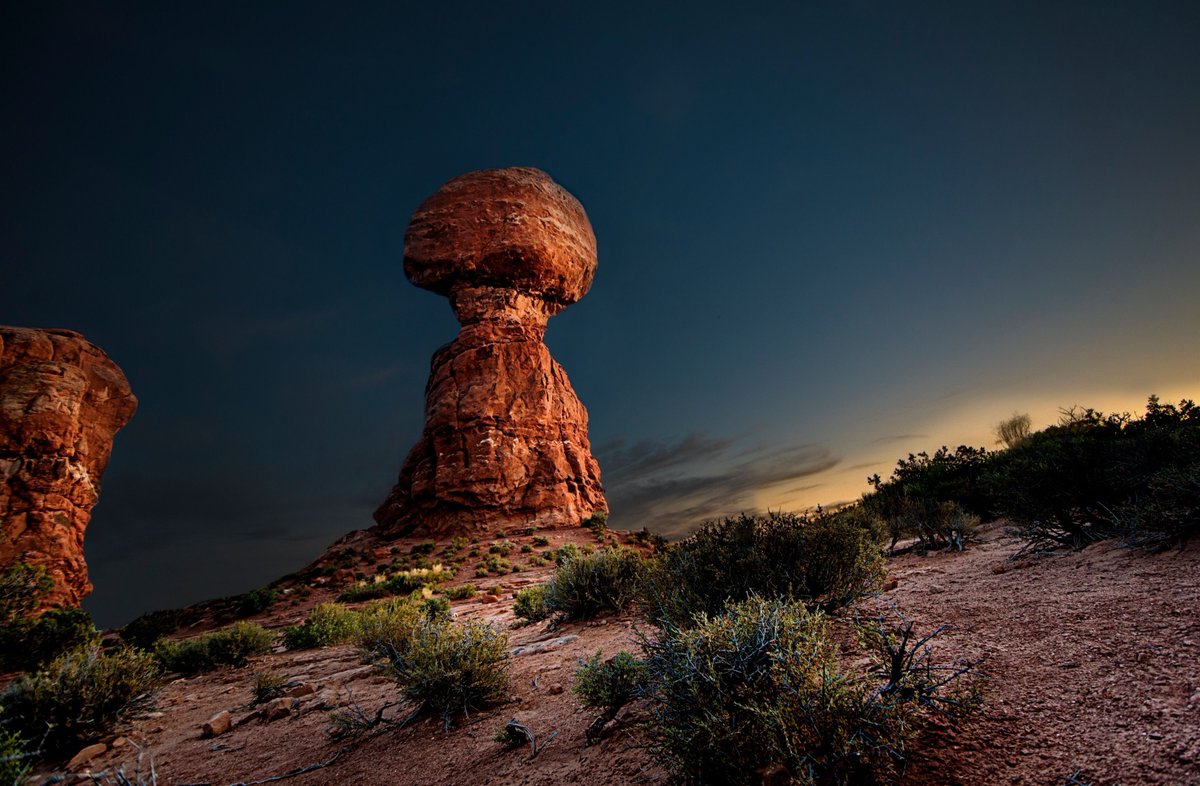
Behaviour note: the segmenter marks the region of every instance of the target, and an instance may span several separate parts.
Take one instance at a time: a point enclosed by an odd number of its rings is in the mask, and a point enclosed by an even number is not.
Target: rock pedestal
[[[91,591],[83,549],[84,532],[99,496],[100,480],[109,458],[114,434],[131,418],[138,404],[122,371],[102,350],[70,330],[41,330],[0,326],[0,569],[20,561],[45,567],[55,584],[40,608],[75,606]]]
[[[478,171],[450,180],[413,213],[405,238],[404,269],[413,284],[447,296],[462,327],[457,339],[434,354],[426,395],[425,423],[421,439],[407,457],[395,488],[374,516],[386,535],[417,533],[438,535],[501,526],[573,526],[596,511],[607,511],[598,464],[591,453],[587,433],[587,412],[543,341],[548,319],[583,296],[590,288],[596,268],[595,237],[581,204],[544,173],[531,167]]]

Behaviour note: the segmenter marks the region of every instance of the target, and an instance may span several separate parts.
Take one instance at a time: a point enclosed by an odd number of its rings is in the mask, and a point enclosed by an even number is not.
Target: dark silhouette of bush
[[[1015,524],[1020,534],[1035,548],[1079,548],[1099,539],[1122,536],[1131,544],[1160,546],[1185,539],[1200,528],[1195,516],[1194,467],[1200,463],[1200,412],[1191,401],[1164,405],[1151,396],[1144,417],[1103,413],[1090,409],[1065,410],[1059,424],[1031,434],[1016,447],[996,455],[983,480],[996,510]]]
[[[938,523],[942,503],[951,502],[958,504],[967,512],[979,516],[990,517],[994,505],[981,481],[993,456],[986,449],[960,445],[952,452],[944,445],[932,454],[921,452],[899,460],[891,476],[885,481],[877,473],[867,479],[874,491],[864,497],[863,507],[884,522],[893,550],[899,539],[916,536],[924,549],[945,547],[948,540]]]
[[[688,627],[697,614],[718,615],[728,603],[743,600],[753,595],[802,601],[811,606],[835,612],[877,588],[885,575],[877,536],[860,510],[834,512],[821,511],[809,516],[775,513],[764,516],[742,515],[706,523],[690,537],[674,545],[653,564],[643,594],[647,615],[654,623]]]
[[[49,662],[68,650],[94,643],[99,639],[99,632],[95,630],[90,614],[79,608],[51,609],[37,616],[32,613],[54,584],[43,567],[17,562],[0,572],[0,671],[31,670]]]

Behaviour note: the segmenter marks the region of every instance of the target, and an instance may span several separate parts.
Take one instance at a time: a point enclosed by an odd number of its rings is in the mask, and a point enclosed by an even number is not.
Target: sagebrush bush
[[[251,689],[251,704],[256,705],[262,704],[285,695],[287,688],[287,678],[274,672],[268,671],[256,673]]]
[[[586,619],[606,611],[619,611],[626,608],[637,598],[645,568],[644,562],[638,553],[629,549],[607,548],[566,560],[559,566],[546,586],[545,605],[551,611],[560,614],[567,619]]]
[[[708,523],[686,540],[676,543],[651,565],[643,599],[648,617],[656,623],[687,626],[696,614],[719,614],[728,602],[742,600],[752,595],[793,599],[834,612],[877,588],[885,577],[881,550],[873,532],[850,512],[820,512],[811,516],[776,513],[765,516],[742,515]]]
[[[476,622],[458,623],[443,619],[424,619],[413,630],[405,643],[388,653],[387,668],[398,683],[405,698],[418,705],[420,710],[440,717],[447,729],[456,716],[501,700],[506,695],[508,683],[507,663],[508,655],[508,635],[485,624]]]
[[[516,617],[532,622],[536,622],[547,618],[552,613],[547,604],[547,584],[525,587],[514,594],[513,611]]]
[[[889,680],[882,667],[866,674],[851,670],[839,661],[839,647],[829,634],[826,616],[799,603],[753,597],[729,606],[723,614],[699,617],[691,628],[665,627],[658,638],[647,642],[646,678],[649,720],[645,726],[650,752],[681,783],[754,784],[770,769],[781,782],[796,784],[871,784],[887,782],[904,759],[943,685],[908,676],[930,660],[926,651],[912,656],[911,640],[897,680]],[[894,651],[897,640],[884,635]],[[919,682],[922,691],[910,689]]]
[[[257,588],[230,599],[235,615],[242,617],[246,617],[255,615],[267,610],[278,600],[279,595],[276,590],[268,588]]]
[[[33,744],[40,744],[46,753],[59,753],[112,732],[118,722],[135,709],[147,703],[154,688],[159,684],[161,672],[151,655],[125,648],[104,652],[94,645],[64,653],[41,670],[18,677],[0,696],[0,729]]]
[[[290,650],[314,648],[343,643],[352,640],[358,632],[359,622],[359,614],[337,603],[322,603],[311,609],[302,624],[287,627],[284,631],[283,638],[285,647]]]
[[[21,736],[16,733],[0,730],[0,784],[10,784],[17,786],[23,784],[32,767],[33,755],[25,750],[25,746]]]
[[[406,595],[427,586],[432,586],[448,580],[454,576],[454,571],[440,564],[434,564],[429,567],[420,567],[391,574],[379,573],[372,580],[359,583],[342,592],[337,599],[342,602],[355,602],[397,595]]]
[[[623,649],[608,660],[602,660],[602,653],[598,652],[591,659],[584,661],[576,672],[573,690],[584,706],[603,711],[591,724],[585,732],[586,743],[590,745],[598,739],[605,725],[615,717],[622,707],[637,698],[646,687],[647,669],[645,664]]]
[[[95,643],[100,638],[87,611],[77,608],[53,609],[35,617],[32,612],[54,585],[43,567],[17,562],[0,571],[0,672],[34,669],[54,659],[65,651]]]
[[[357,631],[354,641],[367,661],[389,658],[393,653],[407,649],[414,631],[427,617],[412,599],[406,598],[393,598],[369,604],[359,612]]]
[[[470,583],[465,584],[449,587],[443,590],[444,596],[451,600],[460,600],[472,598],[477,592],[476,584]]]
[[[238,622],[230,627],[179,641],[160,639],[154,648],[154,655],[167,670],[189,676],[213,670],[226,665],[237,667],[245,666],[248,657],[270,653],[274,640],[274,634],[256,623]]]

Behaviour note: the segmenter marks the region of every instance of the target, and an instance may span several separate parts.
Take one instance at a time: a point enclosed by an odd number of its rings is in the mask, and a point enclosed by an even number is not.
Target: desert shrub
[[[556,569],[545,590],[545,605],[550,611],[558,613],[567,619],[591,618],[602,612],[623,610],[636,599],[644,572],[644,562],[636,552],[624,549],[608,548],[568,560]]]
[[[16,786],[23,784],[32,767],[33,753],[27,752],[19,734],[6,731],[0,731],[0,783]]]
[[[728,602],[742,600],[752,595],[793,599],[834,612],[879,587],[884,575],[881,551],[873,533],[849,512],[819,512],[811,516],[776,513],[765,516],[743,515],[707,523],[689,538],[674,545],[652,564],[644,595],[647,615],[655,622],[687,627],[696,613],[719,614]]]
[[[33,611],[54,585],[43,567],[18,562],[0,571],[0,671],[27,670],[39,667],[68,650],[95,642],[99,636],[88,613],[78,608],[52,609],[36,617],[32,616]]]
[[[355,602],[395,595],[405,595],[421,588],[438,584],[453,577],[454,571],[438,563],[428,567],[420,567],[392,574],[382,573],[376,575],[372,581],[359,583],[348,589],[338,596],[339,602]]]
[[[97,643],[100,637],[88,612],[77,608],[51,609],[36,618],[19,618],[7,625],[0,626],[0,671],[21,670],[31,670],[43,665],[69,650]]]
[[[432,541],[427,541],[412,545],[410,549],[410,554],[417,555],[427,555],[432,554],[436,547],[436,543]]]
[[[232,598],[235,614],[239,617],[246,617],[261,613],[271,607],[278,600],[278,594],[274,589],[264,588],[258,588]]]
[[[419,605],[420,611],[429,619],[450,618],[451,614],[451,607],[448,599],[440,597],[428,597],[421,601]]]
[[[513,607],[514,615],[531,623],[545,619],[552,613],[546,602],[547,585],[536,585],[521,589],[515,593]]]
[[[40,741],[46,753],[58,753],[112,732],[118,722],[134,709],[145,705],[160,679],[160,669],[149,654],[125,648],[104,652],[94,645],[64,653],[41,670],[20,676],[0,696],[0,730],[28,741]]]
[[[498,555],[502,557],[507,557],[511,552],[514,546],[512,542],[505,540],[499,543],[495,543],[489,546],[489,553]]]
[[[343,643],[352,640],[358,631],[359,615],[353,611],[335,603],[322,603],[312,609],[302,624],[286,628],[283,635],[284,645],[290,650],[320,647]]]
[[[587,744],[591,744],[598,739],[604,728],[626,704],[638,697],[646,686],[647,666],[623,649],[607,661],[602,660],[602,655],[599,651],[591,659],[584,661],[576,672],[573,690],[585,707],[602,710],[601,714],[589,726],[585,734]]]
[[[1144,492],[1115,507],[1109,517],[1113,526],[1128,545],[1156,550],[1176,545],[1200,530],[1200,462],[1188,466],[1164,468],[1147,478]]]
[[[513,568],[510,562],[498,554],[490,553],[482,556],[481,560],[476,569],[476,577],[482,578],[491,575],[503,575],[512,572]]]
[[[544,536],[535,536],[532,540],[532,544],[537,547],[542,548],[549,545],[549,539]]]
[[[366,660],[370,661],[387,657],[406,649],[414,631],[427,617],[415,603],[408,599],[393,598],[369,604],[359,612],[358,627],[354,640]]]
[[[607,532],[607,523],[608,515],[606,511],[594,511],[590,516],[582,521],[580,526],[589,529],[597,540],[603,540]]]
[[[557,567],[561,567],[565,564],[577,558],[582,554],[580,550],[574,543],[568,543],[559,547],[554,553],[554,560]]]
[[[508,680],[507,668],[508,642],[505,634],[485,624],[474,622],[459,624],[452,621],[425,619],[415,627],[404,646],[394,648],[388,655],[387,668],[398,683],[405,698],[419,706],[420,710],[440,717],[447,729],[455,716],[500,700],[506,695]]]
[[[184,625],[194,621],[195,615],[188,611],[177,609],[168,609],[147,613],[130,622],[119,631],[123,641],[132,646],[147,650],[151,650],[158,640],[175,632]]]
[[[287,685],[287,678],[274,672],[268,671],[256,673],[251,691],[253,705],[259,705],[280,697],[286,693]]]
[[[961,445],[952,452],[945,445],[932,454],[921,452],[899,460],[891,476],[885,481],[877,474],[867,479],[874,490],[864,500],[864,507],[886,524],[892,549],[902,537],[922,537],[921,525],[930,520],[942,502],[955,502],[971,513],[981,516],[993,515],[994,501],[984,477],[994,456],[985,449]]]
[[[910,744],[935,706],[924,698],[936,696],[942,688],[922,682],[924,695],[903,682],[911,669],[931,660],[924,649],[903,663],[899,683],[886,679],[881,668],[863,675],[839,663],[839,647],[830,637],[825,615],[800,603],[752,598],[730,605],[724,614],[699,617],[692,628],[665,627],[658,639],[647,643],[646,677],[649,719],[646,728],[649,750],[679,783],[758,784],[768,771],[780,782],[803,784],[870,784],[887,782],[910,751]]]
[[[167,670],[189,676],[213,670],[224,665],[239,667],[245,666],[248,657],[270,653],[275,636],[261,625],[245,622],[239,622],[227,628],[179,641],[160,640],[154,647],[154,655]]]
[[[451,600],[460,600],[472,598],[477,592],[476,584],[470,583],[465,584],[447,588],[443,590],[445,597]]]
[[[1032,420],[1028,414],[1014,413],[1012,416],[999,423],[994,430],[997,440],[997,444],[1001,444],[1008,448],[1017,447],[1031,432]]]

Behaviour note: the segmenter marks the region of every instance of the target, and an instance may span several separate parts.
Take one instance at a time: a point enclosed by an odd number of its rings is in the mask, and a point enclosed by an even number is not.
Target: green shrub
[[[544,536],[535,536],[532,540],[532,544],[537,547],[542,548],[549,545],[549,539]]]
[[[644,570],[643,560],[636,552],[624,549],[607,548],[587,555],[565,561],[556,571],[546,586],[545,603],[547,608],[562,615],[567,619],[591,618],[604,611],[620,611],[629,606],[637,597]]]
[[[274,589],[264,588],[255,589],[233,598],[234,611],[238,617],[247,617],[261,613],[271,607],[278,600],[278,594]]]
[[[69,650],[98,643],[101,634],[95,629],[89,613],[79,608],[51,609],[37,618],[19,618],[8,625],[0,626],[0,671],[30,670],[40,667]]]
[[[489,548],[489,553],[498,555],[502,557],[507,557],[511,552],[514,546],[514,544],[506,540],[499,543],[492,544]]]
[[[597,540],[603,541],[607,532],[607,524],[608,515],[606,511],[595,511],[587,518],[582,521],[580,526],[589,529]]]
[[[742,600],[752,595],[799,600],[832,613],[878,588],[884,576],[882,554],[872,532],[850,510],[833,513],[820,511],[810,517],[776,513],[765,516],[744,515],[707,523],[689,538],[674,545],[652,565],[644,597],[647,615],[657,623],[686,627],[697,613],[719,614],[728,602]]]
[[[440,597],[430,597],[421,601],[419,605],[420,610],[426,617],[431,619],[444,618],[450,618],[451,614],[451,607],[448,599]]]
[[[46,754],[60,753],[109,734],[128,713],[146,704],[160,677],[159,669],[150,655],[129,648],[101,652],[97,646],[78,648],[60,656],[44,668],[17,678],[0,696],[0,730],[28,741],[40,741]]]
[[[283,696],[286,692],[287,686],[287,677],[268,671],[255,674],[254,680],[251,691],[253,705],[259,705]]]
[[[604,728],[626,704],[638,697],[645,688],[647,675],[646,665],[626,651],[621,651],[606,661],[601,661],[602,655],[599,651],[589,660],[584,662],[576,672],[573,690],[585,707],[602,710],[602,714],[590,724],[585,734],[586,743],[590,745],[598,739]]]
[[[359,616],[355,612],[335,603],[322,603],[313,608],[301,625],[286,628],[283,635],[284,645],[290,650],[320,647],[343,643],[352,640],[358,632]]]
[[[31,770],[34,755],[26,750],[21,737],[16,733],[0,730],[0,784],[10,784],[17,786],[24,783],[26,778]]]
[[[160,640],[154,647],[154,655],[167,670],[190,676],[209,671],[225,665],[241,667],[246,665],[248,657],[270,653],[274,638],[273,634],[262,626],[246,622],[239,622],[225,629],[179,641]]]
[[[472,598],[477,592],[477,588],[475,584],[471,583],[464,584],[446,588],[443,592],[445,596],[451,600],[460,600]]]
[[[422,712],[429,712],[441,718],[447,729],[457,714],[483,707],[500,700],[506,695],[508,682],[507,666],[508,650],[507,635],[487,625],[475,622],[460,624],[447,620],[423,620],[412,632],[405,646],[396,648],[389,655],[388,669],[398,683],[405,698],[419,706]]]
[[[521,589],[515,593],[513,608],[515,616],[530,622],[536,622],[547,618],[551,612],[546,603],[547,585],[536,585]]]
[[[389,575],[385,573],[376,574],[373,581],[360,583],[346,590],[337,597],[340,602],[355,602],[397,595],[406,595],[427,586],[432,586],[452,578],[455,572],[439,564],[434,564],[429,567],[419,567]]]
[[[369,604],[359,612],[358,630],[354,640],[367,661],[390,657],[394,653],[406,650],[416,628],[428,617],[409,599],[394,598]]]
[[[724,614],[699,617],[692,628],[666,627],[658,640],[647,643],[648,746],[653,756],[680,783],[759,784],[763,771],[774,770],[781,782],[801,784],[871,784],[887,782],[910,752],[910,744],[936,706],[945,681],[954,682],[957,672],[930,680],[916,673],[932,661],[927,649],[910,635],[901,641],[888,631],[880,635],[892,652],[904,648],[897,679],[890,679],[883,664],[868,673],[855,672],[839,662],[839,645],[830,637],[824,614],[797,603],[753,597],[730,605]]]
[[[410,554],[417,555],[427,555],[432,554],[436,547],[436,543],[432,541],[427,541],[413,545],[410,550]]]
[[[580,549],[573,543],[568,543],[559,547],[554,553],[554,560],[557,567],[560,567],[569,562],[579,557],[581,553]]]
[[[44,567],[17,562],[0,571],[0,625],[8,625],[31,614],[41,600],[54,586],[53,580],[48,576]]]
[[[513,567],[509,561],[505,559],[498,554],[492,553],[482,555],[482,558],[476,569],[476,576],[482,578],[492,574],[499,575],[504,575],[512,572]]]
[[[175,632],[184,625],[194,621],[194,615],[184,610],[176,609],[168,609],[147,613],[130,622],[119,631],[123,641],[132,646],[147,650],[152,649],[158,640]]]

